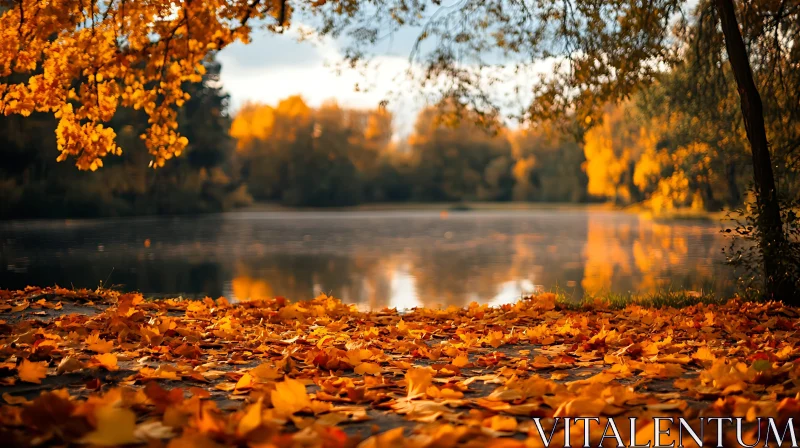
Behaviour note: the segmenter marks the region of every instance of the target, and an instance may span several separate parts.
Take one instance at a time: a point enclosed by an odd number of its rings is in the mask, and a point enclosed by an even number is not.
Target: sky
[[[403,93],[410,87],[405,75],[410,66],[409,57],[415,36],[415,30],[407,30],[399,33],[376,48],[376,57],[372,60],[374,67],[365,73],[355,69],[345,69],[337,73],[335,66],[337,61],[341,61],[341,50],[344,42],[328,39],[317,41],[297,41],[303,24],[294,24],[287,33],[278,35],[265,30],[254,31],[251,43],[246,45],[238,42],[223,49],[216,57],[222,65],[221,80],[225,91],[231,95],[231,112],[235,113],[245,102],[252,101],[275,105],[279,100],[299,93],[311,107],[320,106],[325,100],[334,99],[343,107],[366,109],[376,108],[382,100],[389,99],[388,109],[393,112],[396,132],[400,134],[407,134],[413,127],[416,114],[425,103],[420,97]]]
[[[303,31],[311,28],[296,20],[285,34],[276,34],[261,28],[255,28],[250,44],[237,42],[220,51],[216,58],[222,65],[221,79],[224,89],[231,95],[231,113],[235,114],[244,103],[251,101],[275,105],[280,100],[292,95],[301,95],[311,107],[317,107],[327,100],[334,99],[343,107],[374,110],[382,100],[388,100],[387,109],[393,113],[396,138],[411,134],[419,110],[426,104],[417,84],[407,76],[408,70],[421,69],[409,61],[414,43],[421,32],[421,28],[405,27],[394,33],[371,48],[370,70],[365,71],[347,68],[336,70],[337,62],[342,61],[343,49],[347,47],[346,37],[298,41]],[[497,70],[512,81],[499,86],[485,87],[486,91],[496,95],[512,94],[519,107],[531,99],[524,96],[536,73],[552,72],[553,61],[543,61],[530,65],[530,71],[514,72],[511,68],[501,65],[504,61],[496,56],[491,56],[498,65]],[[514,92],[514,86],[521,87],[521,94]],[[514,127],[515,123],[508,120],[507,125]]]

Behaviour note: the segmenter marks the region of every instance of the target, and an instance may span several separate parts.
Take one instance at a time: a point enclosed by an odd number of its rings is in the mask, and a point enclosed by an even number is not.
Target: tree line
[[[493,122],[494,133],[468,116],[457,122],[448,122],[448,104],[424,108],[419,114],[412,135],[393,139],[392,115],[384,110],[348,110],[331,101],[312,109],[297,95],[281,101],[277,105],[249,104],[243,107],[232,123],[231,134],[237,141],[237,152],[243,164],[242,176],[255,200],[298,206],[338,206],[372,202],[535,201],[580,202],[587,199],[580,147],[566,136],[543,131],[511,131]]]
[[[192,94],[178,116],[179,133],[191,137],[185,154],[158,170],[148,169],[146,151],[125,151],[121,156],[107,157],[104,168],[90,174],[56,162],[55,119],[44,114],[0,116],[0,148],[4,162],[0,170],[1,216],[5,218],[40,217],[80,217],[219,212],[261,201],[297,206],[343,206],[374,202],[459,202],[463,201],[610,202],[620,206],[641,204],[657,212],[686,209],[714,211],[742,206],[748,198],[752,170],[747,141],[736,106],[736,91],[731,78],[710,92],[699,92],[691,60],[664,73],[658,82],[620,103],[605,105],[596,123],[574,120],[565,125],[542,122],[520,128],[509,128],[500,119],[466,110],[452,97],[420,110],[410,136],[395,136],[391,113],[384,109],[356,110],[343,107],[331,100],[313,109],[299,95],[287,98],[274,105],[247,103],[231,118],[227,96],[219,82],[220,64],[208,58],[203,83],[184,86]],[[780,190],[790,196],[800,191],[796,150],[788,143],[774,148]],[[123,109],[113,118],[120,142],[131,148],[143,145],[140,135],[148,124],[146,115],[133,109]],[[782,114],[772,112],[766,122],[774,140],[790,142],[796,140],[795,127],[786,128]],[[779,108],[780,97],[769,97],[771,111]]]
[[[295,205],[346,205],[378,201],[466,201],[611,202],[619,206],[639,204],[657,213],[688,209],[699,211],[733,210],[753,203],[752,160],[738,101],[737,85],[729,69],[713,80],[710,88],[698,78],[709,75],[702,72],[693,52],[682,62],[663,72],[654,83],[633,93],[627,100],[603,105],[594,121],[572,119],[563,124],[543,121],[521,128],[509,128],[497,118],[466,109],[454,98],[447,98],[420,111],[412,135],[392,140],[391,115],[382,110],[350,111],[330,102],[314,110],[299,97],[291,97],[274,106],[249,104],[234,119],[230,134],[237,139],[237,151],[245,167],[242,175],[253,198]],[[764,122],[771,138],[777,189],[784,198],[800,197],[799,128],[792,120],[798,112],[796,92],[777,82],[765,98],[768,112]]]

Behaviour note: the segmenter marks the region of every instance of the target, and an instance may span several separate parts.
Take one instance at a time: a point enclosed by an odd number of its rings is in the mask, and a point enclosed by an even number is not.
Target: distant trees
[[[502,134],[491,134],[483,127],[475,123],[475,118],[467,116],[457,123],[443,123],[441,118],[448,115],[451,105],[445,101],[438,108],[430,107],[420,112],[414,131],[409,140],[411,163],[414,168],[412,179],[412,189],[414,197],[425,200],[444,201],[473,200],[493,200],[506,201],[511,199],[513,180],[511,173],[511,148],[506,136]],[[497,128],[497,122],[490,125]]]
[[[451,106],[446,102],[420,110],[413,133],[401,142],[393,141],[392,116],[383,110],[364,111],[344,109],[331,101],[314,110],[298,96],[283,99],[277,106],[246,104],[232,122],[231,135],[237,139],[237,150],[242,162],[244,179],[252,196],[259,200],[278,201],[288,205],[318,206],[345,205],[376,201],[563,201],[579,202],[586,199],[581,148],[566,135],[551,131],[511,131],[498,122],[490,124],[498,132],[492,133],[468,116],[452,122]]]
[[[246,104],[234,119],[230,133],[236,138],[243,178],[255,199],[304,206],[345,205],[378,201],[450,201],[611,202],[621,206],[641,204],[658,213],[687,209],[714,211],[742,206],[747,194],[749,164],[745,138],[731,121],[730,98],[706,97],[707,107],[694,106],[685,99],[687,74],[676,70],[666,74],[659,82],[635,95],[629,102],[606,106],[596,125],[582,131],[577,123],[570,125],[584,135],[579,139],[559,126],[544,124],[512,130],[495,118],[474,116],[469,110],[458,111],[450,99],[420,110],[413,132],[405,138],[392,140],[392,116],[385,111],[347,110],[330,101],[315,110],[295,95],[274,106]]]
[[[574,136],[546,126],[537,126],[508,133],[512,148],[514,186],[511,198],[516,201],[555,202],[566,202],[579,203],[591,200],[587,191],[586,158],[580,144]]]
[[[243,175],[251,192],[256,199],[278,201],[291,205],[323,206],[356,204],[367,198],[380,198],[380,193],[365,190],[365,181],[377,179],[375,173],[381,165],[381,158],[388,155],[385,150],[392,135],[391,116],[385,112],[377,111],[365,112],[342,109],[332,101],[312,110],[298,95],[281,101],[275,108],[267,105],[247,104],[237,116],[231,127],[231,135],[238,139],[238,151],[244,162]]]

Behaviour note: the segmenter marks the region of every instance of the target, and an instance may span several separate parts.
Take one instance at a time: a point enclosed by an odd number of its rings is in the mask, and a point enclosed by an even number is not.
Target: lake
[[[86,220],[0,222],[0,288],[53,285],[96,288],[100,283],[124,290],[138,290],[148,296],[225,297],[242,300],[278,295],[297,300],[310,298],[322,292],[371,308],[449,305],[465,305],[473,301],[496,304],[511,302],[536,290],[560,290],[576,298],[605,292],[646,293],[659,288],[702,290],[728,295],[734,291],[733,271],[723,264],[722,247],[726,244],[719,223],[696,221],[657,222],[629,213],[588,209],[499,211],[407,211],[309,212],[305,211],[239,212],[193,217],[153,217]]]

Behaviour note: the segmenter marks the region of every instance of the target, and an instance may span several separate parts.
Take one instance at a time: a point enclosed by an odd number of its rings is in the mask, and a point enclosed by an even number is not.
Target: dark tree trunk
[[[749,59],[736,17],[735,6],[732,0],[714,0],[720,17],[728,56],[737,85],[741,103],[741,109],[748,139],[751,147],[758,212],[758,224],[761,237],[761,249],[764,257],[765,291],[768,298],[790,300],[791,296],[790,285],[785,280],[780,259],[780,252],[784,246],[785,238],[783,233],[782,222],[764,121],[762,101],[753,77]]]
[[[726,178],[728,186],[729,193],[728,198],[727,205],[732,208],[740,205],[740,201],[742,200],[736,180],[737,168],[735,162],[731,162],[726,165]]]

